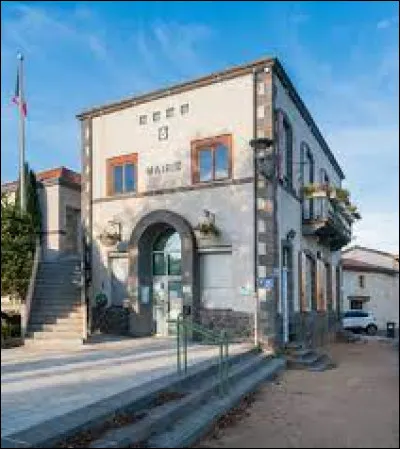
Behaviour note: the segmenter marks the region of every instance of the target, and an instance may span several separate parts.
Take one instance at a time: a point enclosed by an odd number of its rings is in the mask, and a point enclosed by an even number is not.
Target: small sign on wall
[[[271,291],[273,289],[274,283],[274,278],[272,277],[260,277],[262,278],[258,278],[258,286],[267,290],[267,291]]]

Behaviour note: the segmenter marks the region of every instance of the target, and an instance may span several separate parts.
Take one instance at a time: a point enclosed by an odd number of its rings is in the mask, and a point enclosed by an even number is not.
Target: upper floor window
[[[231,178],[232,174],[232,140],[231,135],[225,135],[217,137],[200,140],[192,142],[192,178],[193,182],[209,182]]]
[[[365,277],[364,275],[360,275],[358,276],[359,286],[361,288],[365,288]]]
[[[181,115],[187,114],[189,111],[189,104],[187,103],[182,105],[181,105],[180,109],[181,113]]]
[[[277,128],[279,139],[279,152],[280,156],[279,161],[279,174],[280,178],[284,180],[287,185],[292,186],[293,184],[293,133],[292,128],[288,119],[282,111],[278,110],[277,113]]]
[[[141,125],[145,125],[147,122],[147,115],[141,115],[139,118],[139,124]]]
[[[320,171],[320,183],[322,184],[329,185],[330,183],[330,181],[327,172],[324,168],[321,168]]]
[[[161,112],[159,111],[155,112],[153,114],[153,122],[156,122],[160,120],[161,118]]]
[[[285,179],[288,185],[292,186],[293,182],[293,137],[292,128],[285,116],[283,122],[283,146],[285,153]]]
[[[113,195],[137,191],[137,153],[125,155],[107,159],[107,191],[108,195]]]
[[[166,113],[166,117],[169,118],[174,116],[174,113],[175,111],[173,107],[169,107],[171,108],[167,108]]]

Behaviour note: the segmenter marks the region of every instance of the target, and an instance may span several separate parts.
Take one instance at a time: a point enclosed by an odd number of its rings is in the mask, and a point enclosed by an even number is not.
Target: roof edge
[[[140,95],[127,98],[88,109],[76,115],[79,120],[96,117],[105,113],[110,113],[122,109],[158,99],[169,95],[173,95],[182,92],[205,86],[217,81],[233,78],[250,73],[257,68],[262,68],[267,66],[272,67],[278,60],[270,57],[256,60],[249,63],[228,68],[220,71],[214,72],[208,75],[188,81],[163,88]]]
[[[355,245],[343,250],[342,249],[342,254],[345,254],[356,249],[365,251],[381,255],[390,257],[395,259],[399,257],[399,255],[394,253],[387,252],[371,248],[365,247],[359,245]]]

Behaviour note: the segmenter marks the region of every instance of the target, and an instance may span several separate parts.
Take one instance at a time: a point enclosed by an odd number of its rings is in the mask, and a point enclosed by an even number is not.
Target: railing
[[[218,378],[219,376],[219,392],[220,396],[227,394],[229,388],[228,381],[229,361],[228,363],[229,353],[229,343],[227,335],[225,331],[222,331],[218,334],[207,329],[185,318],[180,314],[175,321],[170,321],[170,323],[176,323],[177,333],[177,368],[178,374],[187,373],[187,366],[188,344],[189,335],[197,334],[202,336],[206,342],[213,344],[218,345],[219,349]]]
[[[36,278],[37,273],[40,260],[41,252],[41,248],[40,239],[41,238],[37,237],[36,242],[34,258],[31,275],[27,292],[24,303],[21,308],[21,335],[23,338],[25,337],[30,315],[31,308],[34,290]]]

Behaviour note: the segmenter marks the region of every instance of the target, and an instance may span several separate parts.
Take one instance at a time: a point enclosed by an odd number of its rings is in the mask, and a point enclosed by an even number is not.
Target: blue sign
[[[270,277],[264,277],[262,278],[258,278],[258,285],[260,288],[264,288],[268,290],[270,290],[273,288],[274,282],[274,278]]]

